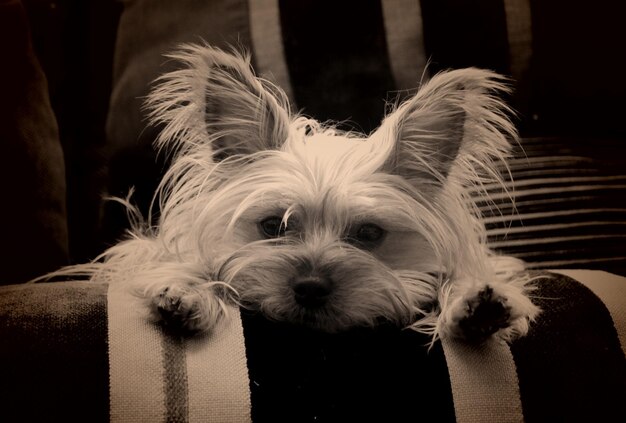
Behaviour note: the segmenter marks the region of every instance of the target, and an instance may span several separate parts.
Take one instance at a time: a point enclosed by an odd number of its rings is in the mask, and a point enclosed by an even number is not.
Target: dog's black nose
[[[296,276],[289,282],[295,294],[296,302],[302,306],[307,307],[318,307],[324,304],[332,291],[333,285],[331,278],[320,276]]]

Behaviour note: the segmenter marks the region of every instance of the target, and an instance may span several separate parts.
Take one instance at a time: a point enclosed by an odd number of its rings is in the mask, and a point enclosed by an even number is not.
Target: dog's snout
[[[295,295],[296,302],[305,307],[318,307],[324,304],[332,291],[333,285],[332,281],[330,278],[322,276],[297,276],[292,279],[290,283]]]

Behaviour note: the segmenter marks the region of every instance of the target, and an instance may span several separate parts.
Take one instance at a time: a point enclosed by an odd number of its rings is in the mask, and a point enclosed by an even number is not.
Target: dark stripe
[[[526,422],[589,421],[607,422],[612,421],[626,421],[626,411],[624,407],[626,395],[626,362],[610,314],[604,305],[590,290],[574,280],[556,274],[553,279],[539,283],[539,287],[533,294],[534,300],[543,310],[528,336],[513,343],[511,348],[517,366],[522,404]]]
[[[623,20],[626,15],[626,2],[610,0],[597,0],[592,3],[566,0],[531,0],[533,39],[533,70],[531,90],[533,120],[529,122],[534,133],[579,135],[585,133],[593,137],[598,137],[604,134],[613,134],[623,138],[626,134],[626,127],[623,123],[624,100],[626,96],[626,63],[623,53],[626,30]],[[589,85],[581,84],[581,81],[589,81]]]
[[[187,370],[186,365],[184,345],[182,338],[170,334],[164,333],[162,337],[162,349],[163,357],[166,422],[171,423],[185,423],[189,421]]]
[[[431,59],[431,73],[450,68],[460,68],[475,66],[493,70],[503,74],[509,74],[509,57],[506,18],[502,0],[421,0],[425,44],[426,52]]]
[[[0,361],[2,368],[0,379],[0,400],[2,404],[1,420],[8,422],[46,421],[109,422],[108,358],[106,301],[107,285],[90,283],[58,282],[45,284],[17,285],[0,288]]]
[[[387,328],[376,330],[357,330],[333,335],[317,333],[304,329],[270,322],[244,311],[242,316],[250,380],[253,422],[392,422],[421,421],[454,422],[455,418],[449,376],[441,344],[437,342],[431,351],[427,352],[427,338],[412,331]]]
[[[339,121],[348,119],[355,125],[343,125],[368,132],[378,126],[384,113],[384,99],[394,86],[388,58],[382,11],[379,0],[304,0],[298,1],[280,0],[281,20],[286,60],[289,68],[295,100],[305,113],[322,121],[329,120]]]

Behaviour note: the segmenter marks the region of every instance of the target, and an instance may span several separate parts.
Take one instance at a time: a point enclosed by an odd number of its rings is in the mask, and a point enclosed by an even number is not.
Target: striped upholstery
[[[162,420],[169,422],[245,422],[250,420],[250,398],[248,390],[248,377],[241,322],[237,309],[230,310],[231,319],[208,336],[198,336],[188,340],[165,334],[156,326],[147,321],[141,301],[128,293],[123,284],[109,286],[107,300],[109,379],[109,400],[110,420],[116,422],[158,422]]]
[[[626,278],[595,271],[565,271],[583,283],[560,275],[541,281],[534,299],[544,310],[528,336],[509,345],[497,343],[475,346],[450,340],[438,342],[428,351],[426,338],[414,332],[385,327],[328,335],[265,320],[260,315],[232,311],[228,324],[209,336],[187,339],[176,337],[147,322],[136,299],[118,288],[84,282],[66,282],[32,285],[14,285],[0,288],[0,375],[0,396],[3,406],[3,421],[178,422],[268,422],[425,421],[473,423],[580,421],[625,421],[626,371]]]
[[[617,273],[626,274],[626,168],[624,159],[620,154],[620,144],[612,140],[557,138],[525,138],[509,165],[515,183],[508,182],[507,187],[515,198],[515,202],[510,202],[508,194],[495,189],[490,192],[490,197],[495,203],[495,207],[488,202],[480,202],[488,230],[489,242],[494,249],[527,260],[529,268],[593,268],[610,270]]]

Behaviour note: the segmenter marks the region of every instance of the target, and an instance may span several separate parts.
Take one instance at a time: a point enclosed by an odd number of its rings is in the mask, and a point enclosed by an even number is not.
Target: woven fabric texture
[[[601,272],[566,272],[582,282],[557,274],[540,282],[532,298],[544,309],[528,336],[508,345],[498,343],[481,347],[446,341],[428,349],[428,338],[413,332],[384,326],[374,330],[357,329],[339,334],[324,334],[285,324],[265,320],[261,315],[233,310],[229,321],[214,336],[185,339],[176,337],[147,321],[143,306],[125,292],[99,284],[65,282],[0,287],[0,337],[5,340],[0,347],[1,374],[0,387],[4,416],[9,421],[250,421],[257,422],[356,421],[406,421],[418,418],[430,421],[559,421],[620,421],[626,419],[623,399],[626,395],[626,363],[623,342],[626,278]]]

